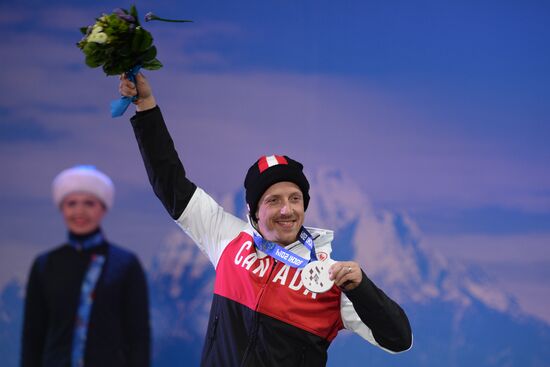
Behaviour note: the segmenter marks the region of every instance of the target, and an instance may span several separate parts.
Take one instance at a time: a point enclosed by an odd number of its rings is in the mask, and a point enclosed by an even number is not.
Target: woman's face
[[[77,235],[84,235],[92,232],[100,226],[102,219],[106,212],[106,209],[104,205],[96,196],[86,193],[72,193],[65,196],[60,207],[62,215],[65,221],[67,228],[73,233]]]

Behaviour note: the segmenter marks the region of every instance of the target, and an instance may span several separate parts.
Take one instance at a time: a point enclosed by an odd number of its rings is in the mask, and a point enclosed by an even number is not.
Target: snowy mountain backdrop
[[[311,175],[311,204],[306,217],[307,225],[334,229],[336,232],[332,257],[337,260],[354,259],[360,263],[369,277],[390,296],[401,304],[409,316],[414,334],[414,346],[410,351],[397,355],[391,355],[369,344],[351,333],[342,332],[329,349],[329,366],[476,366],[483,367],[487,366],[550,367],[550,326],[524,314],[512,297],[494,286],[493,282],[484,274],[483,269],[468,267],[445,258],[423,244],[421,232],[406,214],[375,211],[368,199],[357,185],[338,171],[322,169]],[[198,365],[209,311],[214,272],[210,263],[180,230],[174,228],[159,245],[159,251],[150,267],[149,274],[154,342],[154,367]],[[0,302],[0,352],[3,367],[17,366],[22,312],[22,286],[13,281],[2,290]],[[222,197],[222,204],[230,211],[243,214],[243,192]]]

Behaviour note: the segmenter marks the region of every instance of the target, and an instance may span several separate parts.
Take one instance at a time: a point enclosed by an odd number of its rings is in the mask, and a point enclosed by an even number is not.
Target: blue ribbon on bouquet
[[[111,115],[113,118],[122,116],[127,109],[130,104],[138,98],[137,95],[132,97],[123,96],[119,99],[111,102]],[[134,83],[136,83],[136,76],[141,68],[141,65],[137,65],[126,73],[127,78]]]

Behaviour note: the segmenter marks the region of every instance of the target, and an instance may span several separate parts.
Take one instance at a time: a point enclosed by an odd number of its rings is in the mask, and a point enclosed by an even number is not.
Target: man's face
[[[303,194],[297,185],[291,182],[284,181],[276,183],[269,187],[262,196],[258,204],[257,214],[259,231],[265,239],[283,245],[287,245],[296,241],[304,220],[304,205]]]
[[[61,212],[67,227],[71,232],[77,235],[84,235],[92,232],[100,226],[102,218],[106,212],[105,206],[103,204],[96,196],[85,193],[71,193],[64,198],[61,204]]]

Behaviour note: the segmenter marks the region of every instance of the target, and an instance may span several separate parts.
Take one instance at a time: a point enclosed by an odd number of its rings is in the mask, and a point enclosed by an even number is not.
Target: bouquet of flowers
[[[98,18],[93,26],[83,27],[80,31],[85,35],[77,45],[84,52],[86,65],[95,68],[101,66],[106,75],[119,75],[130,70],[137,65],[141,65],[144,69],[155,70],[162,67],[161,62],[156,58],[157,52],[151,33],[144,29],[140,24],[135,6],[132,6],[129,12],[120,8],[116,9],[110,14],[104,14]]]
[[[157,50],[153,43],[153,35],[142,27],[139,21],[136,7],[132,5],[130,11],[120,8],[115,9],[111,14],[104,14],[96,20],[95,24],[80,29],[84,37],[76,44],[84,52],[86,65],[93,68],[101,66],[106,75],[119,75],[125,73],[133,81],[140,68],[155,70],[162,68],[162,63],[156,58]],[[123,98],[122,104],[116,100],[112,105],[112,113],[113,117],[122,115],[132,100],[127,101]],[[145,21],[157,20],[171,22],[192,22],[189,20],[173,20],[160,18],[149,12],[145,17]]]

